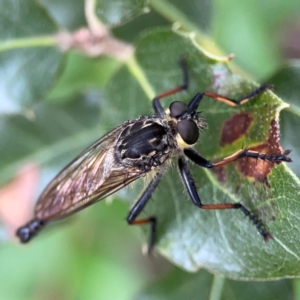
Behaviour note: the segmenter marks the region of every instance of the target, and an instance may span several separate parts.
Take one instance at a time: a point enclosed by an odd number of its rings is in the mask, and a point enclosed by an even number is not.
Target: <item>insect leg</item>
[[[231,203],[209,204],[202,204],[201,200],[199,196],[193,179],[190,173],[187,165],[183,158],[179,158],[178,163],[180,173],[187,190],[194,204],[198,207],[202,209],[208,210],[225,209],[239,209],[250,219],[266,242],[270,238],[272,238],[272,234],[269,232],[264,230],[261,225],[258,219],[245,207],[240,203]]]
[[[191,160],[196,164],[202,167],[209,168],[211,168],[223,166],[236,160],[245,157],[247,157],[269,161],[277,163],[286,162],[290,162],[292,161],[290,157],[287,156],[290,154],[291,150],[285,150],[283,153],[279,154],[272,154],[260,153],[256,151],[248,150],[240,150],[230,156],[226,157],[222,160],[218,162],[214,163],[213,163],[209,161],[204,158],[194,150],[190,148],[186,148],[185,150],[184,148],[184,154]]]
[[[150,199],[152,193],[157,186],[161,178],[163,173],[161,172],[162,173],[157,173],[155,177],[150,183],[146,189],[137,201],[130,211],[127,217],[127,222],[131,225],[140,225],[150,223],[150,228],[149,247],[148,249],[149,253],[150,253],[155,243],[156,239],[156,227],[157,221],[156,217],[152,216],[145,218],[137,220],[136,219],[138,216],[142,211],[147,203]]]
[[[204,95],[205,96],[212,98],[216,100],[224,103],[230,106],[235,106],[243,104],[261,93],[267,89],[271,89],[273,85],[264,84],[250,93],[238,99],[233,99],[217,94],[209,92],[198,93],[189,103],[188,106],[188,112],[191,113],[197,111],[197,109]]]
[[[189,80],[188,73],[184,56],[181,56],[178,63],[181,70],[182,71],[183,81],[182,85],[166,91],[159,94],[152,100],[153,106],[155,113],[158,117],[164,117],[165,113],[164,108],[161,106],[160,99],[177,93],[187,89],[189,84]]]
[[[216,100],[224,103],[230,106],[234,106],[241,105],[247,102],[256,96],[268,89],[272,89],[273,87],[272,85],[268,84],[264,84],[259,87],[246,95],[243,96],[237,99],[232,99],[224,96],[209,92],[204,92],[203,94],[208,97],[212,98]]]

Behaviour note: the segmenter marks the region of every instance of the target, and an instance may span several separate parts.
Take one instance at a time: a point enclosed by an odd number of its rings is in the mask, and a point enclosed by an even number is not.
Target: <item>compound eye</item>
[[[195,144],[197,141],[199,137],[199,130],[197,126],[194,121],[188,120],[182,120],[177,123],[177,130],[184,142],[190,145]]]
[[[170,110],[170,115],[174,118],[176,118],[180,116],[188,110],[188,106],[184,103],[179,101],[176,101],[171,103],[169,108]]]

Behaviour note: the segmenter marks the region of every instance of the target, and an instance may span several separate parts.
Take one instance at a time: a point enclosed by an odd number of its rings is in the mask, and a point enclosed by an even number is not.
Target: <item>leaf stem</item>
[[[223,287],[224,287],[225,279],[223,276],[215,275],[213,281],[211,289],[211,291],[210,295],[209,300],[217,300],[221,299]]]
[[[197,42],[211,52],[216,55],[223,56],[224,54],[215,44],[208,36],[201,32],[198,26],[187,18],[184,14],[173,5],[169,2],[165,0],[151,0],[150,5],[153,9],[165,18],[172,23],[179,23],[182,30],[189,32],[193,32],[196,36]]]
[[[149,99],[153,99],[155,96],[155,92],[154,90],[142,69],[135,59],[134,55],[132,55],[126,62],[126,64],[130,72],[136,79],[145,93]]]
[[[55,36],[42,36],[38,37],[28,38],[23,38],[11,40],[1,43],[0,44],[0,52],[5,51],[21,48],[36,47],[43,47],[52,46],[57,44],[57,42],[54,37]]]

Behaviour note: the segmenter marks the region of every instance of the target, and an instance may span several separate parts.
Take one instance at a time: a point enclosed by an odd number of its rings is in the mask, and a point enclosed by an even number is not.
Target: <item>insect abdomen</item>
[[[23,243],[26,243],[30,241],[32,237],[36,235],[45,224],[46,223],[42,220],[38,219],[34,219],[32,220],[17,230],[16,235],[21,239],[19,240]]]

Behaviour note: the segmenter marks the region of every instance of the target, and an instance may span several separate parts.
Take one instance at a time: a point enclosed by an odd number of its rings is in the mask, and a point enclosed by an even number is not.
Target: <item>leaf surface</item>
[[[146,215],[155,214],[158,218],[159,238],[158,247],[160,252],[171,261],[187,270],[196,271],[202,266],[213,272],[235,278],[257,278],[269,279],[297,275],[300,255],[296,243],[298,233],[298,215],[294,212],[299,211],[299,202],[298,198],[299,186],[298,180],[284,164],[273,166],[268,172],[248,179],[244,175],[244,168],[254,169],[259,174],[266,162],[246,161],[239,165],[234,163],[223,169],[222,174],[192,166],[192,171],[202,203],[241,202],[253,212],[274,235],[274,239],[265,243],[251,222],[239,211],[203,211],[195,208],[185,192],[175,168],[171,168],[162,181],[146,209]],[[236,74],[232,74],[226,63],[206,56],[188,39],[169,31],[154,31],[141,38],[137,45],[136,57],[140,67],[151,88],[157,93],[173,87],[181,83],[181,72],[175,63],[183,53],[187,58],[191,84],[189,90],[163,101],[166,108],[171,101],[178,100],[189,101],[198,91],[211,91],[234,98],[238,98],[252,91],[258,84],[244,79]],[[208,123],[209,129],[204,131],[196,148],[206,158],[217,161],[244,147],[251,148],[266,144],[270,146],[267,151],[272,150],[278,135],[278,116],[281,109],[288,106],[270,91],[266,92],[240,107],[232,108],[205,97],[199,107]],[[236,122],[241,128],[242,134],[222,145],[222,127],[230,121],[234,115],[238,117]],[[115,101],[131,92],[133,96],[133,86],[122,83],[122,93],[114,96]],[[244,115],[249,116],[251,121],[244,129]],[[127,98],[128,108],[134,106],[134,100]],[[143,101],[137,90],[133,98]],[[142,86],[146,84],[140,77],[136,77]],[[110,87],[120,86],[114,80]]]
[[[0,80],[1,100],[0,113],[15,113],[29,107],[31,103],[40,100],[53,84],[59,72],[63,59],[63,54],[57,49],[51,46],[54,44],[50,35],[57,32],[57,26],[42,7],[36,1],[22,0],[0,0],[1,9],[0,14]]]

